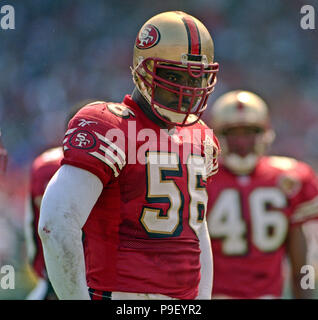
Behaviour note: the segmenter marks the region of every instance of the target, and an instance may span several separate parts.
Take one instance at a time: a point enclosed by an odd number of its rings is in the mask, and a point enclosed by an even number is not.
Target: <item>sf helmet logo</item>
[[[146,49],[150,48],[154,46],[159,42],[160,38],[160,34],[158,29],[154,26],[150,24],[147,24],[140,32],[136,40],[136,47],[140,49]]]

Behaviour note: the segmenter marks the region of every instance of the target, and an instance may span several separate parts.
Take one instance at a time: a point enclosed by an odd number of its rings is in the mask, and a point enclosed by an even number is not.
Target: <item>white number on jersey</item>
[[[181,177],[186,173],[183,173],[179,158],[176,153],[158,152],[147,152],[147,192],[146,199],[149,204],[156,203],[169,203],[169,208],[165,214],[161,208],[157,208],[144,206],[141,214],[140,221],[148,234],[152,237],[168,237],[181,235],[185,197],[180,190],[172,177]],[[207,193],[205,187],[200,182],[205,175],[204,159],[200,156],[194,155],[190,155],[187,163],[188,189],[190,201],[189,206],[189,225],[196,234],[205,219],[207,200]]]
[[[249,209],[251,217],[251,241],[260,251],[267,252],[275,251],[284,242],[288,228],[288,221],[284,214],[279,209],[286,207],[286,197],[278,188],[259,188],[254,190],[249,197]],[[242,214],[242,205],[239,191],[235,189],[225,189],[219,196],[211,210],[208,219],[208,226],[211,238],[222,239],[222,249],[225,255],[242,255],[246,253],[248,249],[247,235],[247,225]]]

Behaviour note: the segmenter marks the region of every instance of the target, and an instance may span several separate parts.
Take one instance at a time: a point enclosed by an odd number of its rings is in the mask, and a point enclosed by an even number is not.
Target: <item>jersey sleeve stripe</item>
[[[207,177],[209,177],[216,174],[218,172],[219,166],[218,168],[218,163],[217,161],[213,161],[213,163],[207,166],[207,170],[206,168],[207,173]]]
[[[77,128],[74,128],[67,130],[65,134],[65,137],[63,141],[63,145],[66,144],[69,138],[68,136],[76,130],[77,130]],[[64,151],[69,149],[68,147],[64,146]]]
[[[122,169],[125,164],[125,162],[122,162],[121,159],[120,159],[110,150],[102,145],[100,145],[100,151],[104,152],[107,156],[111,158],[118,166],[120,170]]]
[[[318,197],[316,197],[312,200],[302,204],[295,209],[294,213],[291,218],[291,221],[294,222],[302,221],[303,220],[317,216],[318,218]]]
[[[66,136],[72,133],[79,128],[73,128],[68,130],[67,130],[65,134],[65,136]]]
[[[97,152],[91,152],[93,153],[88,153],[91,155],[95,157],[103,162],[112,169],[113,172],[115,177],[117,177],[119,175],[119,171],[118,173],[116,166],[108,159],[103,155],[102,155]]]
[[[99,132],[94,132],[99,139],[103,142],[105,143],[112,148],[117,151],[117,153],[121,156],[125,163],[125,161],[126,157],[124,152],[115,144],[113,143],[108,139],[104,136],[98,133]]]

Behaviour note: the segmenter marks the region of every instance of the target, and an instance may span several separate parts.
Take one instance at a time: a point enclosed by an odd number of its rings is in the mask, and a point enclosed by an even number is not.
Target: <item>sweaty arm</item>
[[[85,269],[84,255],[82,243],[82,228],[102,191],[103,185],[99,178],[88,171],[69,165],[63,165],[56,173],[49,183],[44,194],[41,206],[38,230],[43,246],[44,255],[48,276],[59,299],[78,300],[90,300],[87,288]]]
[[[206,220],[205,219],[198,233],[198,237],[200,242],[200,248],[201,252],[200,254],[201,274],[201,278],[199,286],[199,291],[198,295],[195,299],[211,299],[212,290],[213,274],[213,257],[212,253],[211,242],[209,234]]]

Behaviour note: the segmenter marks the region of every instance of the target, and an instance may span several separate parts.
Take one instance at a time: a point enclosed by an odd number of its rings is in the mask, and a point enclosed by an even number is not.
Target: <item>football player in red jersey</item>
[[[203,24],[197,19],[183,12],[166,12],[154,16],[144,24],[135,41],[132,74],[136,87],[131,95],[126,95],[122,103],[96,102],[85,106],[70,122],[64,141],[64,156],[61,167],[49,183],[43,198],[38,231],[41,237],[49,277],[59,299],[182,299],[211,299],[212,271],[212,254],[205,216],[207,201],[206,184],[217,170],[218,143],[212,132],[200,119],[207,104],[207,99],[214,89],[218,64],[214,62],[214,51],[212,38]],[[81,241],[83,232],[84,248]]]
[[[1,134],[1,128],[0,130],[0,174],[2,174],[6,171],[7,163],[7,151],[3,145],[2,143]]]
[[[283,261],[287,254],[290,260],[293,298],[308,298],[312,292],[301,288],[301,267],[306,264],[307,247],[302,228],[304,222],[318,217],[318,185],[315,173],[309,165],[291,158],[265,155],[266,151],[272,142],[274,135],[266,103],[254,93],[239,90],[227,93],[217,99],[212,108],[211,122],[220,141],[222,152],[219,171],[212,186],[208,187],[209,200],[208,205],[207,218],[214,257],[214,275],[213,296],[221,298],[278,298],[282,296],[283,286]]]
[[[50,282],[48,279],[44,261],[42,245],[37,231],[40,212],[40,207],[44,192],[50,180],[59,168],[63,155],[63,147],[55,147],[47,150],[35,158],[31,166],[29,186],[29,192],[26,205],[24,229],[28,262],[37,279],[37,283],[34,289],[26,297],[27,300],[53,300],[57,299]],[[82,102],[75,104],[70,110],[66,120],[66,127],[72,118],[86,103],[91,101],[86,100]]]
[[[61,147],[57,147],[45,151],[36,158],[32,164],[30,178],[30,184],[25,215],[25,234],[27,254],[28,261],[31,268],[34,272],[37,278],[37,283],[34,289],[30,292],[26,298],[28,300],[55,300],[56,298],[54,291],[47,277],[41,242],[37,231],[38,225],[41,201],[46,187],[52,177],[60,166],[60,162],[63,156],[63,151]]]

